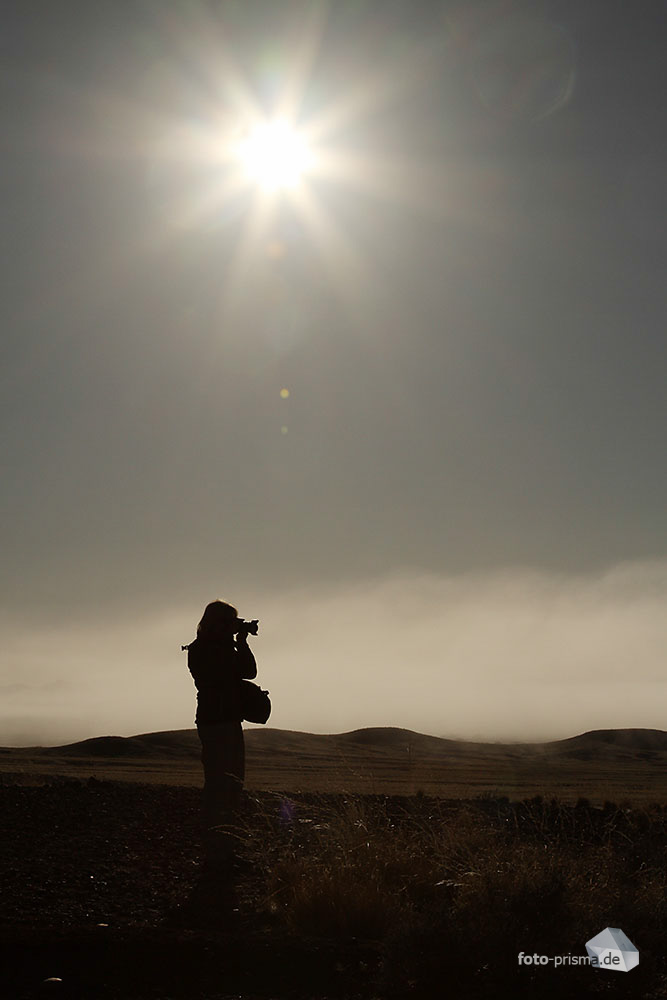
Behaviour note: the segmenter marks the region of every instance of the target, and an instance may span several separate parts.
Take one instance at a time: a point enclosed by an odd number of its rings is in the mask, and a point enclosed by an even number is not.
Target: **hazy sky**
[[[195,698],[179,645],[190,640],[204,604],[218,595],[263,622],[255,644],[262,682],[275,700],[271,725],[325,732],[386,723],[444,735],[503,737],[566,736],[593,726],[664,726],[664,684],[660,670],[667,591],[665,334],[666,8],[658,1],[444,2],[85,2],[6,2],[0,52],[2,184],[2,626],[0,744],[192,726]],[[268,196],[251,183],[236,189],[222,150],[251,112],[270,116],[288,100],[312,138],[314,169],[296,192]]]

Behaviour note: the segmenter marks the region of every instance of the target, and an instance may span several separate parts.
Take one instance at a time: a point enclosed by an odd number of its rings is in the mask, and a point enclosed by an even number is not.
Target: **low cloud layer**
[[[260,617],[260,635],[251,641],[258,659],[260,684],[270,690],[273,706],[270,726],[315,732],[341,732],[365,726],[398,726],[442,736],[486,740],[535,740],[563,738],[592,728],[664,727],[664,651],[667,646],[667,561],[622,564],[600,575],[570,575],[518,570],[446,577],[407,572],[344,587],[323,586],[270,595],[246,588],[242,593],[217,595],[236,604],[244,618]],[[203,606],[167,609],[157,616],[86,625],[67,621],[43,631],[4,621],[4,666],[0,679],[0,745],[58,744],[92,736],[187,728],[194,724],[195,692],[180,645],[191,640]]]

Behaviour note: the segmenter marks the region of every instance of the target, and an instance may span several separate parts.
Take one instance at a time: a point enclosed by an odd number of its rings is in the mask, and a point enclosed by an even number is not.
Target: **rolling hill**
[[[285,792],[312,791],[340,791],[395,794],[423,793],[446,797],[465,798],[492,794],[518,798],[537,794],[572,799],[664,801],[667,796],[667,732],[647,729],[594,730],[563,740],[540,743],[486,743],[446,739],[398,727],[364,728],[337,734],[323,734],[259,727],[245,730],[246,762],[246,787]],[[31,782],[50,780],[57,776],[196,786],[203,784],[199,740],[196,729],[145,733],[127,737],[107,735],[55,747],[0,748],[0,780]]]

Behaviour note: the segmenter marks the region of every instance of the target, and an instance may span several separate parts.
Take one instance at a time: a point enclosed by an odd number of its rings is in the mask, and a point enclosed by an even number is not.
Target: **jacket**
[[[245,642],[234,643],[231,639],[203,639],[199,637],[190,644],[188,651],[188,667],[197,689],[197,708],[195,724],[212,724],[242,720],[240,681],[244,678],[250,679],[256,677],[257,671],[255,658],[251,650]]]

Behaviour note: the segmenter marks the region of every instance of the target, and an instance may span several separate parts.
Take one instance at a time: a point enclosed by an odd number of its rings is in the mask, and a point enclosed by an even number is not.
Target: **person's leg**
[[[239,808],[241,803],[241,796],[245,775],[245,751],[242,724],[239,720],[234,722],[226,723],[223,736],[224,748],[223,752],[224,760],[224,782],[223,803],[226,811],[233,812]]]
[[[223,821],[226,795],[225,752],[223,724],[199,724],[198,730],[202,747],[201,759],[204,771],[204,785],[202,793],[202,812],[205,826],[207,827]]]
[[[213,822],[231,818],[230,814],[239,808],[245,775],[245,750],[242,723],[237,721],[217,724],[199,725],[198,730],[202,747],[201,759],[203,764],[205,781],[202,796],[204,818]]]
[[[236,835],[234,829],[236,813],[240,806],[242,789],[245,772],[245,758],[242,725],[240,721],[198,727],[202,744],[202,761],[204,765],[205,783],[202,797],[204,832],[204,842],[207,870],[223,874],[235,853]]]

